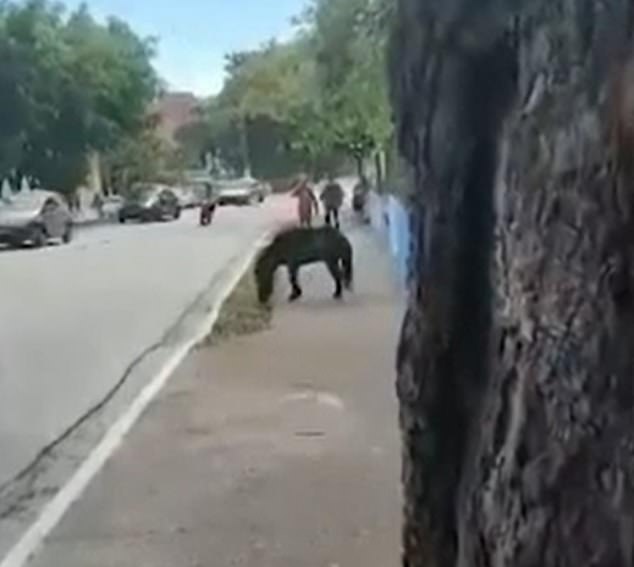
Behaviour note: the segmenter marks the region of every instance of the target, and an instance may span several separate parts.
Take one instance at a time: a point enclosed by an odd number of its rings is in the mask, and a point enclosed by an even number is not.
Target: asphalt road
[[[212,227],[202,229],[197,224],[196,212],[187,213],[176,223],[93,227],[79,232],[74,242],[67,246],[54,246],[41,250],[0,251],[0,487],[31,462],[36,454],[103,397],[124,374],[132,361],[151,345],[157,342],[202,291],[250,246],[276,220],[292,212],[288,198],[274,196],[264,207],[220,208]]]
[[[401,501],[399,493],[400,444],[398,429],[398,408],[393,381],[393,360],[403,305],[392,276],[390,258],[369,229],[358,229],[347,219],[344,229],[355,247],[355,291],[342,303],[331,300],[332,280],[323,265],[301,270],[306,293],[302,301],[291,306],[283,300],[289,287],[281,276],[274,323],[268,332],[223,341],[212,348],[198,349],[187,358],[142,417],[119,450],[48,538],[30,567],[335,567],[393,567],[399,564]],[[274,357],[271,353],[293,353]]]

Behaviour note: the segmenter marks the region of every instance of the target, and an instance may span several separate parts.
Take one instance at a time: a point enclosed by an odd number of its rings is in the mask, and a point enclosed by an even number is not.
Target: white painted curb
[[[60,522],[68,510],[80,497],[108,460],[116,451],[132,428],[148,406],[164,387],[173,373],[193,348],[206,337],[217,321],[222,306],[251,265],[258,251],[268,239],[268,233],[259,239],[238,267],[222,290],[212,310],[192,336],[182,344],[153,379],[140,393],[109,430],[71,478],[44,508],[37,519],[0,563],[0,567],[24,567],[38,551],[45,539]]]

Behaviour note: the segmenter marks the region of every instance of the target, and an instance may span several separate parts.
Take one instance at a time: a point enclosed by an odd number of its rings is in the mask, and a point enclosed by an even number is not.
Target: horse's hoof
[[[335,293],[333,297],[334,299],[338,301],[342,301],[343,299],[343,294],[339,293]]]
[[[300,293],[294,293],[290,295],[289,300],[290,303],[293,303],[297,301],[301,298],[302,294]]]

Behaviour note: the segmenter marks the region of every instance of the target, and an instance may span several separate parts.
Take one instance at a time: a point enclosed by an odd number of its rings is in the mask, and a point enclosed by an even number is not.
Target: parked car
[[[189,209],[194,208],[201,205],[192,187],[186,186],[172,188],[179,200],[180,205],[182,209]]]
[[[12,246],[21,246],[27,244],[37,247],[45,246],[50,240],[58,239],[65,243],[71,242],[73,234],[73,221],[71,213],[65,200],[59,193],[37,189],[17,193],[7,200],[0,201],[0,243]]]
[[[261,194],[262,200],[263,201],[272,195],[273,191],[272,185],[268,182],[264,181],[258,181]]]
[[[136,220],[144,222],[171,220],[175,220],[179,218],[181,214],[181,207],[178,198],[173,190],[166,186],[157,184],[139,184],[134,186],[126,197],[124,203],[119,212],[119,222],[124,223],[130,220]]]
[[[251,178],[242,178],[238,179],[215,181],[218,193],[219,205],[233,204],[240,205],[254,205],[263,202],[268,195],[267,186]]]
[[[217,194],[214,190],[211,181],[195,181],[190,183],[188,187],[192,193],[197,207],[204,205],[206,203],[217,200]]]

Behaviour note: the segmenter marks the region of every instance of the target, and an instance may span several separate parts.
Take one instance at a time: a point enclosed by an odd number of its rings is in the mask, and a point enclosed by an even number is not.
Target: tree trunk
[[[588,0],[481,0],[476,7],[469,0],[400,0],[390,60],[400,150],[417,173],[413,228],[414,253],[409,304],[398,353],[398,389],[404,450],[404,564],[408,567],[563,567],[632,566],[634,442],[634,343],[633,244],[634,71],[629,61],[634,11],[628,0],[601,3]]]
[[[357,175],[359,178],[363,178],[364,174],[364,158],[363,156],[358,154],[354,154],[354,158],[356,166],[357,171]]]
[[[252,170],[251,166],[250,153],[249,143],[248,126],[248,120],[246,116],[243,116],[240,121],[240,130],[241,144],[243,163],[243,177],[251,177]]]
[[[383,190],[384,176],[382,156],[382,151],[377,151],[374,155],[374,164],[376,176],[376,180],[377,190],[382,193]]]

